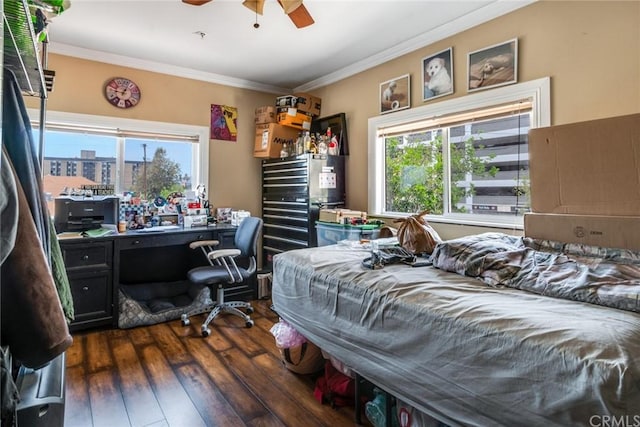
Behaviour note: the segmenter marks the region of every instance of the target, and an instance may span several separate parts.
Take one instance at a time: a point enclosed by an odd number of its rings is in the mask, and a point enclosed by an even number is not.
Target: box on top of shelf
[[[344,208],[332,209],[328,209],[324,208],[320,209],[319,216],[319,221],[324,222],[343,224],[347,221],[350,222],[353,218],[357,219],[366,220],[367,218],[367,213],[365,212],[352,210]]]
[[[325,246],[335,244],[343,240],[353,240],[355,241],[365,239],[369,240],[378,239],[380,232],[380,226],[377,224],[370,224],[351,226],[353,225],[344,225],[332,223],[328,223],[317,221],[316,223],[317,239],[318,246]]]
[[[290,107],[295,108],[296,106],[297,101],[297,97],[292,95],[284,95],[276,98],[275,105],[277,107]]]
[[[276,122],[276,106],[264,106],[256,108],[255,113],[255,124],[274,123]]]
[[[312,120],[312,116],[295,108],[286,108],[278,107],[277,120],[278,124],[291,127],[302,130],[310,130]]]
[[[256,125],[256,130],[254,150],[254,157],[265,158],[278,158],[285,142],[289,147],[296,141],[299,131],[298,129],[273,123],[268,124],[260,124]]]
[[[321,98],[312,95],[307,93],[293,93],[296,98],[296,107],[297,109],[308,113],[314,116],[319,116],[321,111]]]

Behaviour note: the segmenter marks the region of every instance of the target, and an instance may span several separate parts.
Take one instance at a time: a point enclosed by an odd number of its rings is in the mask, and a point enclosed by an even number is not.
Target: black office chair
[[[197,241],[190,244],[191,249],[200,248],[206,257],[210,265],[191,269],[188,273],[189,280],[194,283],[207,285],[212,288],[217,286],[217,300],[210,306],[200,310],[181,315],[182,324],[186,326],[190,324],[189,316],[211,310],[207,318],[200,328],[203,337],[210,335],[209,324],[221,313],[229,313],[244,318],[246,328],[252,327],[254,323],[248,314],[254,313],[250,303],[241,301],[225,302],[224,296],[225,290],[256,277],[257,273],[257,242],[263,223],[262,219],[255,217],[247,217],[241,222],[236,231],[234,241],[235,249],[213,249],[220,243],[216,241]],[[239,266],[236,262],[236,257],[240,257],[247,263],[247,267]],[[244,308],[247,313],[242,312],[239,308]]]

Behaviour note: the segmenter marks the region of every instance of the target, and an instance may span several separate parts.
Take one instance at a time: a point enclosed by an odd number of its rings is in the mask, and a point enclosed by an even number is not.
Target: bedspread
[[[546,296],[507,287],[489,286],[481,280],[431,267],[413,268],[403,264],[388,265],[378,271],[363,268],[361,261],[369,255],[368,250],[333,245],[289,251],[274,256],[272,300],[278,314],[312,342],[365,377],[422,411],[451,425],[478,426],[594,426],[605,416],[640,420],[640,313]]]
[[[501,233],[485,233],[447,241],[439,244],[435,249],[432,256],[434,267],[472,277],[478,277],[490,286],[505,286],[528,291],[543,295],[585,302],[631,311],[640,312],[640,253],[628,250],[602,248],[577,244],[567,244],[506,235]]]

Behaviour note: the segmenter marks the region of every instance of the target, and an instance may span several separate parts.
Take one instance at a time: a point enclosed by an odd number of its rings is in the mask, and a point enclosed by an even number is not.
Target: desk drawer
[[[73,324],[80,323],[102,319],[111,318],[113,314],[113,283],[110,271],[105,271],[99,274],[94,273],[78,274],[70,275],[69,279],[74,302],[74,306],[75,318]]]
[[[149,233],[146,234],[142,233],[136,236],[127,237],[119,239],[120,250],[136,249],[143,248],[153,248],[171,246],[178,246],[187,245],[192,242],[198,240],[215,240],[213,231],[202,230],[202,231],[178,233],[167,233],[161,232],[157,234]]]
[[[94,242],[89,243],[69,244],[65,243],[61,245],[65,266],[68,271],[89,268],[93,270],[101,268],[108,268],[111,266],[113,257],[112,256],[113,241],[108,241]]]

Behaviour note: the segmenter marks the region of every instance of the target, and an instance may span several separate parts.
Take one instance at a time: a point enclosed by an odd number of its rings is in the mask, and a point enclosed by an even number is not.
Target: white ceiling
[[[229,85],[277,93],[310,90],[342,79],[529,4],[536,0],[306,0],[304,4],[316,23],[298,30],[275,0],[266,0],[263,15],[257,17],[260,27],[255,29],[256,14],[242,5],[242,0],[214,0],[202,6],[191,6],[176,0],[71,0],[71,7],[50,21],[49,28],[49,51],[56,53]],[[206,33],[203,38],[197,32]]]

